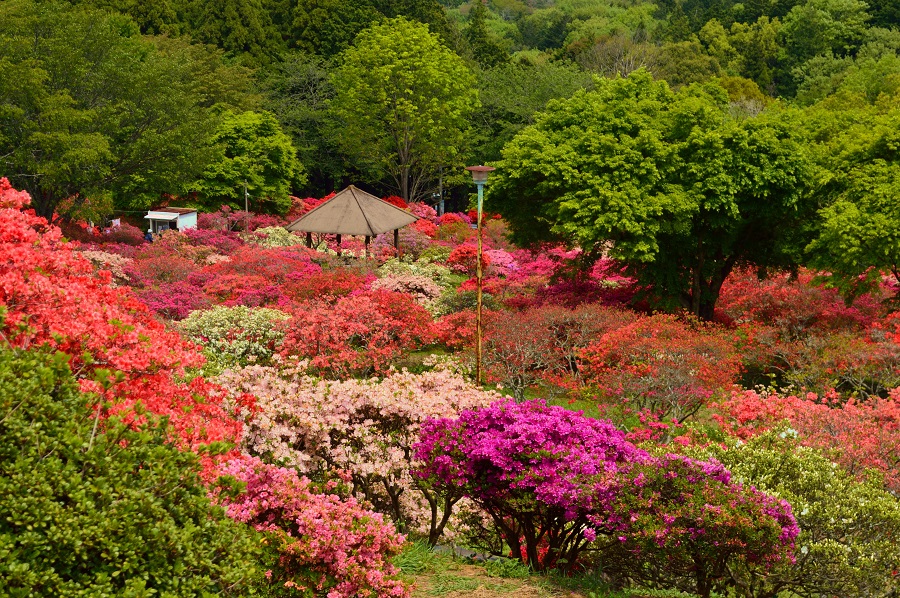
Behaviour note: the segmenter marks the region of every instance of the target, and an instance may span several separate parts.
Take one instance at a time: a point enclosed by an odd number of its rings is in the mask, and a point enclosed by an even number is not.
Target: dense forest
[[[572,0],[529,2],[506,0],[438,3],[434,0],[230,0],[82,1],[2,0],[0,8],[0,166],[15,187],[27,190],[39,215],[94,220],[171,201],[213,209],[223,204],[242,207],[246,187],[252,211],[285,214],[293,196],[317,198],[351,183],[410,201],[433,202],[439,193],[463,210],[473,189],[462,166],[485,162],[499,167],[486,204],[509,220],[516,242],[561,241],[595,253],[609,249],[670,300],[708,317],[724,279],[735,266],[788,269],[804,264],[826,269],[849,298],[867,289],[883,269],[900,278],[900,242],[896,201],[898,93],[900,89],[900,7],[885,0],[682,1]]]

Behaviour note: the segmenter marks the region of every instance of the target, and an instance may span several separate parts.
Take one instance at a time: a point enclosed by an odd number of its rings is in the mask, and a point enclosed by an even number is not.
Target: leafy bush
[[[254,577],[262,576],[255,562],[256,542],[248,528],[227,518],[221,508],[212,506],[200,478],[197,456],[176,450],[169,442],[171,431],[164,424],[149,422],[136,430],[113,418],[97,421],[106,408],[96,403],[96,397],[80,394],[67,366],[68,356],[60,353],[55,355],[0,349],[0,582],[5,596],[146,596],[152,594],[174,596],[242,595]]]
[[[897,592],[896,565],[900,560],[900,502],[884,489],[878,476],[866,476],[860,481],[817,451],[799,444],[791,430],[773,430],[752,438],[745,443],[731,442],[724,446],[714,444],[701,452],[705,456],[712,456],[729,468],[734,476],[764,491],[773,493],[790,502],[801,531],[797,541],[796,562],[783,561],[768,569],[746,562],[728,570],[736,586],[753,590],[747,594],[753,597],[771,596],[784,591],[807,598],[822,596],[889,596]]]
[[[900,492],[900,460],[895,447],[900,446],[900,387],[893,390],[888,398],[873,397],[865,400],[845,399],[833,392],[821,397],[811,392],[802,396],[753,391],[733,392],[730,398],[715,406],[719,420],[727,431],[745,439],[782,425],[785,421],[800,434],[799,440],[802,444],[826,451],[851,474],[861,476],[868,468],[881,472],[888,488],[894,492]]]
[[[300,236],[280,226],[269,227],[256,229],[253,234],[246,237],[249,241],[257,245],[268,248],[287,247],[295,246],[304,244],[305,240]]]
[[[408,294],[414,298],[421,305],[429,305],[441,295],[442,289],[432,279],[422,276],[407,275],[405,276],[389,275],[374,281],[370,287],[374,290],[383,290]]]
[[[123,223],[118,226],[111,227],[103,233],[100,242],[103,243],[116,243],[134,246],[142,245],[145,241],[144,232],[139,228],[127,223]]]
[[[251,363],[266,364],[277,351],[285,333],[280,324],[289,319],[289,315],[276,309],[218,306],[204,311],[195,311],[182,321],[178,327],[188,338],[206,347],[208,356],[220,367],[242,366]]]
[[[185,281],[161,284],[154,288],[140,290],[136,292],[141,301],[151,310],[162,317],[177,321],[186,317],[192,312],[209,306],[209,300],[201,289]]]
[[[244,244],[238,234],[229,230],[198,228],[193,228],[182,231],[192,245],[214,247],[220,254],[230,255]]]
[[[464,244],[454,248],[447,260],[447,265],[452,271],[469,275],[475,275],[477,264],[477,249],[476,245]],[[491,263],[491,258],[486,252],[482,252],[482,272],[486,272]]]

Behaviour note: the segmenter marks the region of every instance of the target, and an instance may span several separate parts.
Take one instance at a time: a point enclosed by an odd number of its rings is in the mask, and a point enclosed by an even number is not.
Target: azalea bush
[[[285,333],[280,325],[290,318],[289,314],[275,309],[240,306],[231,307],[217,306],[207,310],[195,311],[179,323],[178,329],[189,339],[206,348],[206,355],[219,367],[227,367],[252,363],[267,364],[278,350]]]
[[[477,261],[477,249],[476,245],[464,244],[458,246],[452,251],[447,259],[447,264],[450,269],[455,272],[473,275],[476,273]],[[483,272],[486,272],[491,263],[491,257],[483,251],[481,265]]]
[[[383,379],[328,381],[306,375],[302,368],[251,367],[224,371],[216,380],[236,393],[250,393],[257,397],[254,407],[245,411],[246,427],[243,444],[245,450],[270,462],[296,469],[317,479],[324,479],[332,471],[343,472],[347,477],[353,494],[387,515],[402,529],[429,539],[433,545],[448,528],[454,529],[453,509],[460,497],[456,492],[440,493],[409,473],[414,463],[410,448],[416,440],[421,422],[430,417],[451,416],[464,409],[484,406],[499,399],[499,394],[480,390],[458,374],[442,368],[420,374],[394,373]]]
[[[287,333],[282,344],[281,355],[308,359],[310,368],[324,376],[339,379],[353,376],[386,371],[394,360],[406,353],[430,342],[432,338],[431,315],[409,295],[377,290],[335,299],[332,303],[325,300],[311,301],[298,305],[286,327]]]
[[[429,306],[442,294],[442,288],[430,278],[422,276],[408,275],[388,275],[373,282],[371,286],[372,290],[383,290],[407,294],[411,296],[420,304],[424,306]]]
[[[539,401],[516,403],[510,401],[460,413],[458,418],[424,421],[415,455],[424,462],[415,473],[439,487],[458,488],[488,514],[493,527],[473,539],[488,540],[485,547],[499,553],[505,543],[531,567],[571,570],[584,550],[603,535],[611,564],[627,577],[662,567],[666,558],[676,579],[693,572],[691,589],[708,598],[714,580],[722,578],[729,565],[743,560],[770,565],[790,558],[798,529],[787,503],[749,487],[731,481],[729,472],[716,462],[700,461],[677,455],[655,457],[631,444],[611,422],[595,419]]]
[[[287,247],[301,245],[305,243],[305,239],[281,226],[272,226],[274,227],[258,228],[252,234],[246,237],[249,241],[259,246],[268,248]]]
[[[747,439],[787,423],[799,433],[799,443],[826,451],[838,463],[853,475],[863,476],[868,468],[880,472],[887,487],[895,492],[900,492],[900,456],[895,449],[900,441],[900,388],[896,388],[887,398],[875,397],[864,400],[843,397],[833,392],[820,396],[812,392],[801,396],[751,390],[733,392],[728,399],[714,405],[718,419],[725,430],[741,438]]]
[[[683,320],[671,315],[656,315],[640,319],[606,334],[583,349],[580,354],[585,381],[596,387],[604,401],[625,402],[634,410],[650,409],[662,416],[670,416],[682,421],[696,413],[713,398],[730,391],[740,372],[740,359],[732,339],[723,331],[697,321]]]
[[[782,560],[768,567],[747,560],[730,567],[728,573],[734,586],[745,589],[746,595],[760,598],[786,592],[806,598],[822,596],[888,596],[897,591],[896,565],[900,560],[900,503],[895,496],[885,490],[877,473],[865,474],[859,479],[833,463],[824,453],[798,443],[796,430],[781,428],[762,433],[745,442],[731,441],[725,444],[713,444],[696,452],[704,456],[716,458],[731,471],[733,476],[766,492],[773,493],[789,502],[800,529],[796,542],[795,560]]]
[[[240,423],[223,403],[225,391],[201,378],[188,375],[204,364],[204,358],[195,345],[167,330],[127,288],[113,288],[109,272],[95,272],[91,263],[62,238],[60,231],[42,219],[22,210],[30,201],[27,194],[13,190],[5,179],[0,179],[0,305],[4,306],[0,327],[10,347],[26,349],[44,346],[70,355],[69,362],[82,390],[94,392],[98,401],[111,404],[108,412],[137,427],[147,420],[143,412],[169,417],[170,432],[181,446],[195,448],[217,441],[234,441],[240,436]]]
[[[270,563],[262,585],[266,594],[274,596],[327,596],[331,598],[354,598],[358,596],[406,598],[410,589],[396,577],[399,572],[390,562],[390,558],[399,552],[404,540],[389,523],[384,522],[381,515],[364,508],[352,498],[343,499],[334,493],[334,484],[317,490],[307,478],[301,477],[293,470],[268,465],[256,459],[244,458],[231,461],[222,468],[222,474],[242,484],[243,488],[240,493],[229,492],[227,485],[215,496],[230,517],[265,534]]]

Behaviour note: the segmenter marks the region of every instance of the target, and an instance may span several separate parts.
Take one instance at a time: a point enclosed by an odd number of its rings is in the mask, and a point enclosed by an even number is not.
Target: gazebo
[[[287,226],[287,230],[297,232],[306,232],[306,247],[312,247],[312,233],[337,235],[337,241],[340,246],[341,235],[364,236],[367,254],[370,238],[393,230],[394,244],[399,252],[399,229],[418,220],[416,216],[375,196],[351,185]]]

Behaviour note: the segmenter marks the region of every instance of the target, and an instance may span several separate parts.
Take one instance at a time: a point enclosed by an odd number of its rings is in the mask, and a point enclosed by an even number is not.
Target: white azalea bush
[[[179,331],[193,341],[205,347],[207,356],[212,364],[221,368],[247,365],[253,363],[268,364],[276,353],[285,335],[282,324],[291,317],[287,313],[271,308],[236,306],[232,307],[216,306],[211,309],[194,311],[178,324]]]

